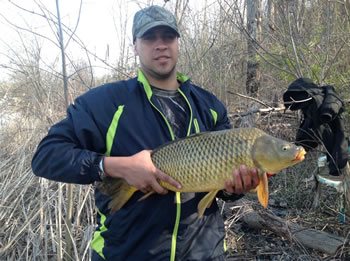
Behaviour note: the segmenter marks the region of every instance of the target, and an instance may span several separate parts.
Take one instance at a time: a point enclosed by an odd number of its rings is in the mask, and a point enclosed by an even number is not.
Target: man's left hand
[[[228,193],[235,194],[239,194],[244,193],[256,188],[259,183],[259,178],[258,173],[256,168],[252,168],[248,173],[248,171],[247,167],[245,165],[241,165],[239,169],[234,169],[233,172],[233,183],[232,180],[227,180],[225,183],[225,189]]]

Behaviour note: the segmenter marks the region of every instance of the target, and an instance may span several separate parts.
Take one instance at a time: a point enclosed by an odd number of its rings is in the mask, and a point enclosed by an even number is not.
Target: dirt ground
[[[285,261],[304,260],[308,261],[323,260],[341,260],[343,261],[350,260],[350,243],[345,243],[338,249],[337,253],[332,255],[327,253],[308,248],[300,244],[294,239],[290,239],[265,229],[256,229],[251,227],[242,221],[242,203],[225,203],[222,213],[225,219],[225,223],[227,230],[226,243],[228,250],[227,261],[249,260],[260,261],[275,261],[280,260]],[[299,209],[293,208],[286,201],[272,198],[269,204],[268,210],[284,220],[295,223],[305,228],[311,228],[319,231],[323,231],[332,235],[343,237],[345,241],[349,237],[350,227],[350,217],[345,217],[345,222],[340,222],[339,215],[335,209],[329,208],[324,202],[317,211],[310,208]],[[254,196],[248,195],[244,198],[245,204],[250,204],[254,210],[259,211],[260,207]],[[330,197],[328,203],[336,201],[337,194]],[[222,206],[223,202],[218,202]]]

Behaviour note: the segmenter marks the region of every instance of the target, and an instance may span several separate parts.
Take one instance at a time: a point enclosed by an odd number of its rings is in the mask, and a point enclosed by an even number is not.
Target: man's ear
[[[133,47],[134,55],[137,56],[138,56],[137,46],[137,42],[135,40]]]

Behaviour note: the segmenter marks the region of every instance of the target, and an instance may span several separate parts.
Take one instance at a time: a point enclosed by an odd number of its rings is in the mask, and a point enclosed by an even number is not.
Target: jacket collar
[[[141,70],[140,68],[138,71],[138,76],[137,78],[138,82],[141,82],[143,86],[145,91],[148,98],[149,99],[151,99],[152,95],[152,90],[149,83],[147,79]],[[189,77],[185,76],[184,74],[178,73],[177,74],[177,80],[178,80],[182,83],[181,88],[183,85],[183,83],[185,83],[189,81]]]

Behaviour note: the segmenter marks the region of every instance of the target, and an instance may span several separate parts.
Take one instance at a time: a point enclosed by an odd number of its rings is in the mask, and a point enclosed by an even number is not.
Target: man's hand
[[[249,174],[247,168],[245,165],[241,165],[239,169],[234,169],[233,172],[233,183],[230,179],[225,182],[225,190],[230,193],[233,194],[239,194],[244,193],[256,188],[259,183],[259,177],[256,169],[252,168]]]
[[[153,190],[160,194],[166,194],[168,191],[159,184],[158,180],[164,181],[174,186],[174,187],[181,188],[180,184],[172,178],[160,170],[156,168],[151,159],[151,151],[144,150],[131,156],[127,157],[105,157],[104,163],[104,167],[106,175],[111,177],[118,178],[124,178],[128,184],[141,190],[142,192],[147,193]]]

